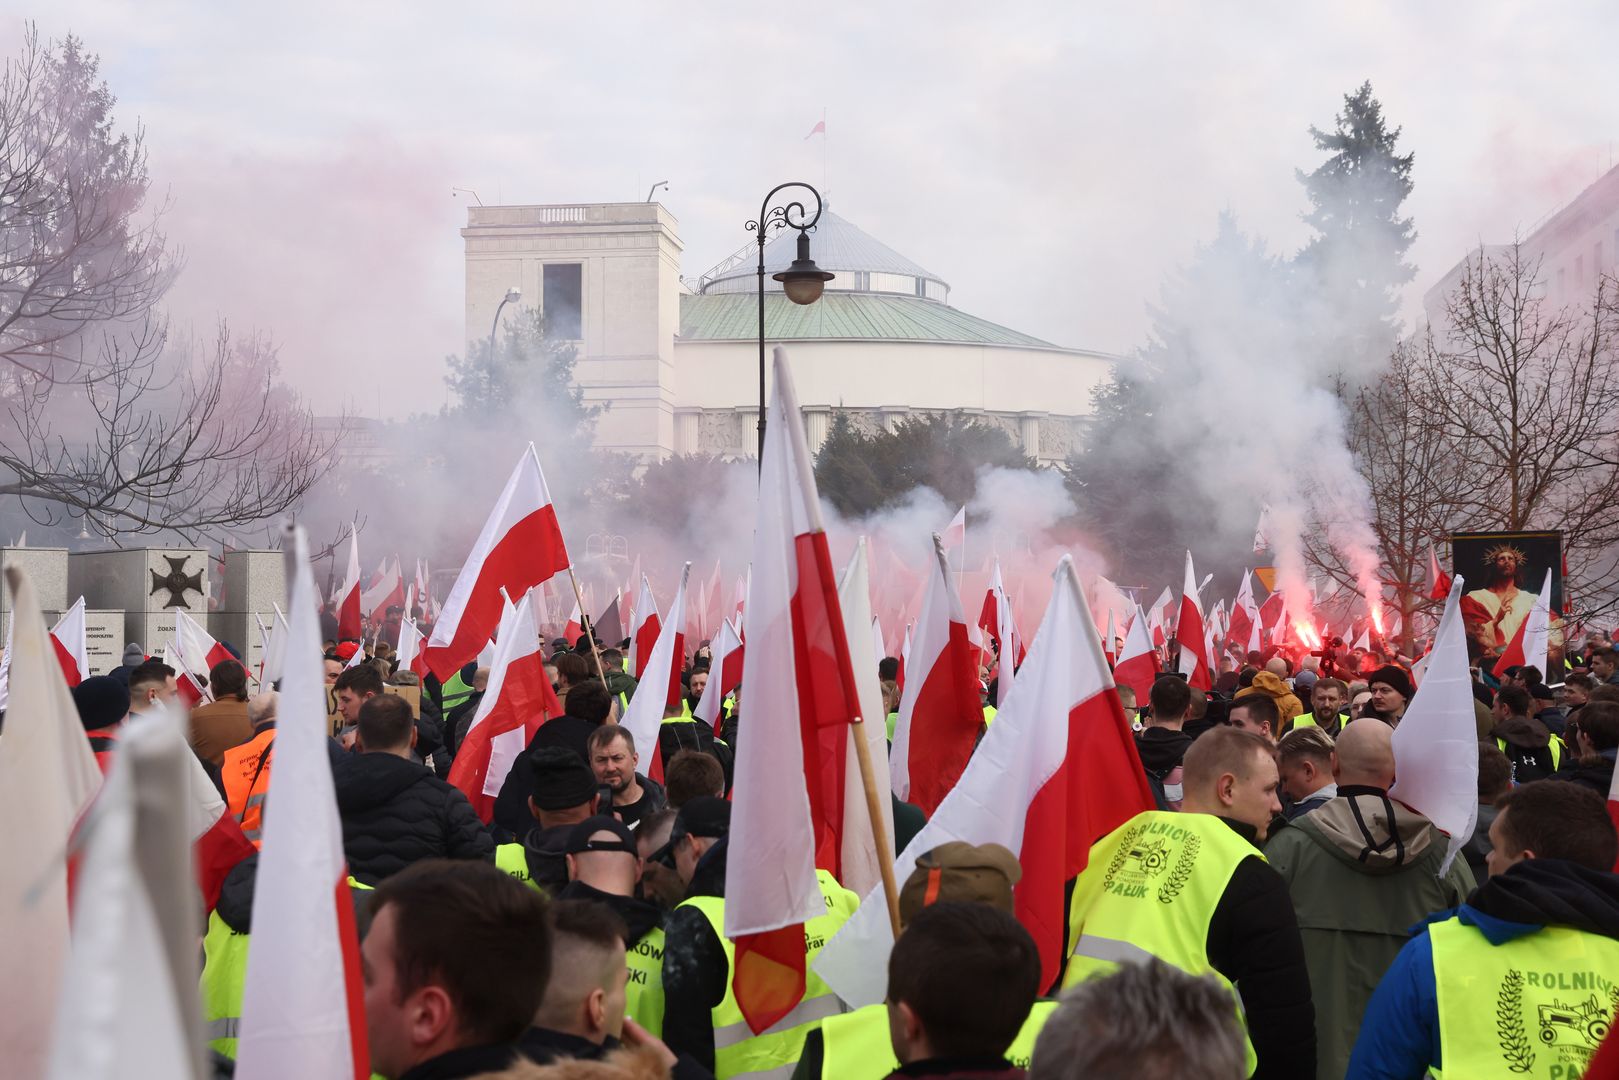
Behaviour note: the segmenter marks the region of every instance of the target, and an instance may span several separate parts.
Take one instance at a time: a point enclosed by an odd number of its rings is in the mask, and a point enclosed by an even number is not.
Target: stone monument
[[[208,611],[209,579],[209,556],[205,550],[192,548],[148,548],[75,553],[67,557],[67,592],[76,597],[83,594],[90,609],[123,612],[119,654],[124,643],[136,642],[150,655],[158,652],[175,637],[175,608],[182,608],[206,628],[211,627]]]
[[[282,551],[266,550],[227,551],[224,556],[224,583],[220,606],[213,614],[212,632],[215,637],[234,646],[239,650],[250,673],[256,677],[262,660],[264,641],[259,624],[268,630],[275,624],[275,604],[286,608],[284,558]]]

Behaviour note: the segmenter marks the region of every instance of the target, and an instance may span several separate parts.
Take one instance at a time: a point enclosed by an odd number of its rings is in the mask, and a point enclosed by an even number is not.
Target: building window
[[[1575,257],[1575,283],[1576,287],[1583,287],[1585,283],[1585,263],[1583,254]]]
[[[582,264],[547,264],[543,266],[543,310],[548,336],[565,340],[578,340],[582,338]]]

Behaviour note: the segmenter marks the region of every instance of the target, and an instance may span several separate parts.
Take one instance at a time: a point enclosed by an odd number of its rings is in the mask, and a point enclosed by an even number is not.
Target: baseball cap
[[[1021,866],[1011,851],[1000,844],[973,845],[955,840],[930,850],[917,857],[915,868],[901,889],[899,903],[901,922],[907,923],[924,908],[940,901],[983,903],[1009,913],[1013,911],[1013,887],[1021,877]]]
[[[638,850],[632,832],[616,817],[609,815],[596,815],[585,820],[574,827],[568,835],[565,850],[566,854],[579,854],[587,852],[621,852],[638,856]],[[618,838],[613,840],[593,839],[597,834],[610,832]]]

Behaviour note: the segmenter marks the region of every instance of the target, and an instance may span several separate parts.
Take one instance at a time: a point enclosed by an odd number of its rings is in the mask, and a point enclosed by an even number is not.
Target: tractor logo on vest
[[[1123,838],[1104,878],[1104,890],[1122,898],[1137,899],[1144,898],[1155,879],[1169,867],[1173,857],[1173,845],[1167,837],[1157,835],[1147,839],[1142,837],[1143,829],[1137,825]]]
[[[1561,1069],[1554,1068],[1554,1075],[1580,1076],[1611,1028],[1612,1005],[1619,1005],[1619,992],[1612,994],[1614,1001],[1605,1006],[1595,991],[1584,999],[1555,993],[1549,1002],[1533,1002],[1534,1038],[1544,1050],[1554,1055]],[[1498,990],[1496,1023],[1498,1043],[1503,1057],[1513,1073],[1525,1073],[1532,1069],[1537,1056],[1527,1029],[1532,1011],[1524,1006],[1524,989],[1572,989],[1576,981],[1583,990],[1591,977],[1586,975],[1550,975],[1510,969]]]

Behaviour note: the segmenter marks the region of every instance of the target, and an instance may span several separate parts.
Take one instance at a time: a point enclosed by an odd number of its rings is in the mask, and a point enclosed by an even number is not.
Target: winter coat
[[[1136,749],[1159,810],[1179,810],[1183,792],[1180,771],[1184,754],[1194,740],[1182,730],[1153,726],[1148,726],[1135,735]]]
[[[1606,798],[1612,788],[1616,757],[1619,751],[1608,749],[1599,752],[1596,759],[1582,758],[1570,764],[1567,759],[1569,755],[1565,750],[1565,769],[1557,773],[1554,778],[1579,784],[1590,788]]]
[[[373,885],[418,860],[427,858],[492,859],[494,843],[462,792],[436,776],[428,767],[391,754],[377,752],[358,754],[333,778],[350,872],[358,881]]]
[[[704,1077],[712,1078],[712,1073],[702,1070],[690,1071],[688,1061],[679,1061],[672,1072],[662,1062],[656,1051],[650,1048],[618,1049],[597,1048],[597,1057],[549,1057],[552,1063],[543,1065],[524,1060],[504,1070],[479,1074],[470,1080],[669,1080],[699,1080]],[[531,1029],[518,1044],[519,1050],[548,1054],[557,1049],[584,1042],[573,1037],[537,1029]]]
[[[1266,858],[1288,884],[1299,923],[1315,1003],[1318,1050],[1316,1076],[1336,1080],[1343,1075],[1369,998],[1409,936],[1409,928],[1433,913],[1461,903],[1475,883],[1466,861],[1455,860],[1443,878],[1438,875],[1449,841],[1427,818],[1373,787],[1340,787],[1338,797],[1283,829],[1265,847]]]
[[[246,701],[229,698],[198,707],[190,713],[190,745],[199,758],[217,767],[221,765],[226,751],[249,741],[254,737],[254,729],[248,718]]]
[[[1238,701],[1247,696],[1261,693],[1272,698],[1277,704],[1280,714],[1280,730],[1286,730],[1293,720],[1304,712],[1302,702],[1288,687],[1280,677],[1269,671],[1259,671],[1250,686],[1237,692],[1234,697],[1234,701]]]
[[[627,948],[631,948],[654,929],[662,926],[665,919],[664,912],[654,904],[634,896],[626,896],[608,893],[578,881],[570,881],[554,895],[557,900],[586,900],[600,903],[608,907],[624,921],[628,931]]]
[[[1549,744],[1551,736],[1547,728],[1538,720],[1524,716],[1512,716],[1499,722],[1491,732],[1491,738],[1505,742],[1504,750],[1511,764],[1513,784],[1522,784],[1550,777],[1556,771]]]
[[[1556,925],[1619,940],[1619,876],[1562,860],[1534,858],[1525,860],[1486,880],[1458,910],[1437,913],[1428,920],[1429,924],[1455,917],[1464,924],[1476,927],[1493,947]],[[1351,1080],[1391,1080],[1427,1076],[1427,1068],[1443,1069],[1432,943],[1427,924],[1404,946],[1370,1000],[1346,1075]],[[1477,1003],[1481,1012],[1494,1009],[1493,994]]]

